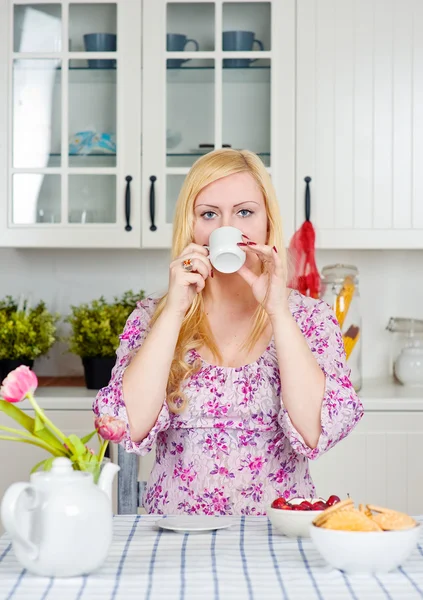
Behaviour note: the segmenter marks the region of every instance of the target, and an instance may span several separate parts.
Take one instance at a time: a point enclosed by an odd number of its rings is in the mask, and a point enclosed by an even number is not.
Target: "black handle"
[[[303,179],[306,183],[305,200],[305,217],[306,221],[310,221],[311,204],[310,189],[309,185],[312,180],[309,176],[308,176]]]
[[[129,232],[130,231],[132,230],[132,226],[130,225],[131,207],[130,183],[133,179],[132,176],[128,175],[125,179],[127,183],[126,185],[125,198],[125,212],[126,222],[125,231]]]
[[[154,184],[157,179],[156,176],[150,176],[151,185],[150,188],[150,217],[151,223],[150,230],[156,232],[157,228],[154,221],[155,221],[155,191]]]

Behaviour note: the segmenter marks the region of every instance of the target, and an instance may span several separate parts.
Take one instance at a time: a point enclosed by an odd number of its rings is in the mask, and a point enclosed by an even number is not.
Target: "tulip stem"
[[[28,393],[26,396],[34,409],[36,413],[45,424],[49,426],[49,427],[57,436],[60,440],[61,439],[65,444],[67,439],[65,435],[56,427],[40,408],[34,397],[32,393]]]
[[[52,447],[47,443],[41,440],[37,437],[25,431],[20,430],[4,426],[0,426],[0,431],[5,431],[9,433],[13,433],[28,439],[34,442],[41,442],[44,448],[53,454],[58,455],[67,456],[66,452],[57,448]]]
[[[0,439],[20,442],[25,443],[32,444],[44,449],[56,456],[58,455],[55,452],[59,453],[56,451],[46,444],[41,441],[34,441],[29,439],[18,437],[14,437],[2,435],[0,435]]]
[[[99,455],[99,459],[98,460],[100,464],[104,458],[105,453],[108,445],[108,440],[104,440],[104,441],[100,449]]]

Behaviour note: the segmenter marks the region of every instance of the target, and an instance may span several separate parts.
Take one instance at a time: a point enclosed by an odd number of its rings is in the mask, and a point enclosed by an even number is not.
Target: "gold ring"
[[[193,270],[193,266],[192,262],[190,258],[189,258],[182,261],[182,266],[184,270],[188,272],[192,272]]]

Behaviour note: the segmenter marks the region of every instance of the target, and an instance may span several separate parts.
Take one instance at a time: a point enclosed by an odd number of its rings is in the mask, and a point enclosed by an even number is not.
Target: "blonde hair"
[[[176,204],[173,230],[172,259],[176,259],[193,240],[194,230],[194,207],[197,196],[205,187],[219,179],[236,173],[247,172],[253,177],[263,194],[268,220],[268,245],[277,247],[280,256],[286,269],[286,253],[283,237],[281,218],[274,188],[269,175],[261,159],[255,153],[245,150],[219,149],[205,155],[196,161],[185,178]],[[206,346],[220,362],[221,357],[204,311],[203,293],[198,293],[186,314],[181,327],[172,364],[170,370],[167,386],[167,402],[171,411],[177,413],[182,411],[185,405],[185,398],[181,390],[182,381],[198,371],[200,366],[199,360],[190,365],[185,360],[187,352]],[[252,329],[244,345],[248,350],[252,349],[262,334],[267,323],[267,314],[262,306],[258,306],[253,317]],[[155,322],[163,310],[167,298],[167,294],[158,302],[151,324]]]

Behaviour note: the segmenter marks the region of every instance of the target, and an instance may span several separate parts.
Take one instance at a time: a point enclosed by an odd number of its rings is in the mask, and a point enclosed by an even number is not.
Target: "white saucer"
[[[229,517],[219,517],[203,515],[183,515],[179,516],[174,516],[163,518],[155,522],[157,526],[163,529],[179,532],[187,532],[196,533],[205,532],[228,528],[233,525],[235,521]]]

